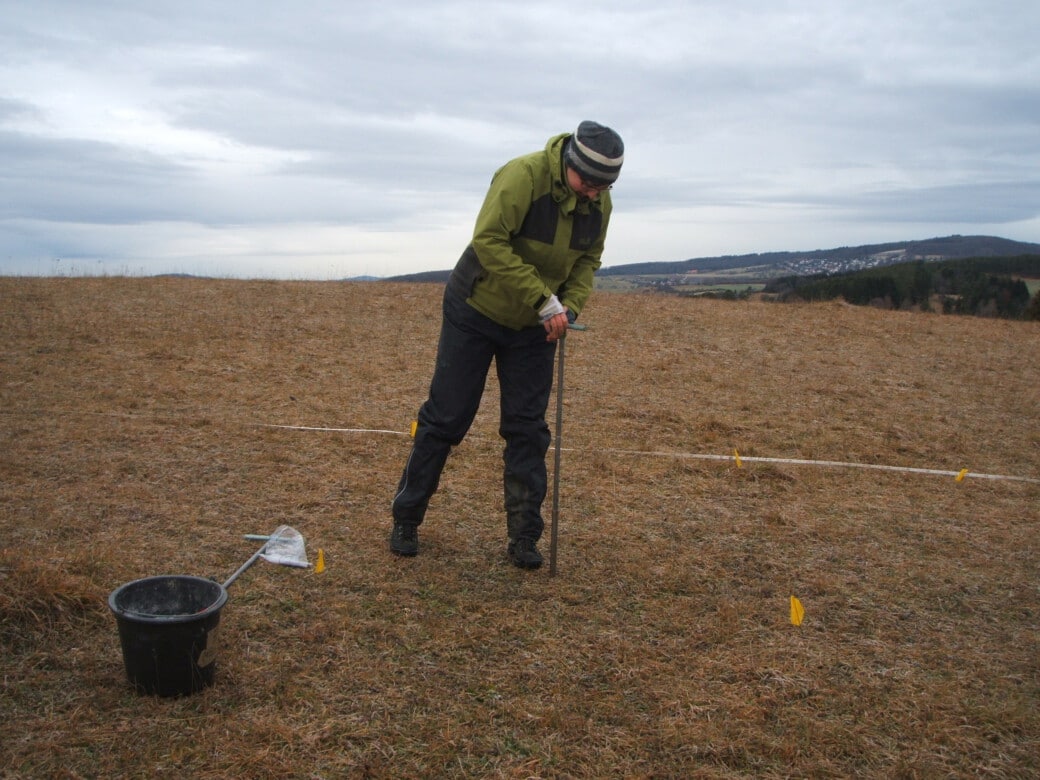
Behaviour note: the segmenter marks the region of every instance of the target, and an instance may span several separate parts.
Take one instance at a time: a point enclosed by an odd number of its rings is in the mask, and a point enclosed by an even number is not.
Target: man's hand
[[[567,314],[569,309],[562,305],[556,295],[552,295],[543,305],[539,312],[540,317],[547,333],[547,341],[554,342],[565,335],[569,321]]]
[[[547,333],[547,341],[552,342],[564,337],[568,328],[569,322],[566,308],[563,313],[558,314],[548,319],[542,321]]]

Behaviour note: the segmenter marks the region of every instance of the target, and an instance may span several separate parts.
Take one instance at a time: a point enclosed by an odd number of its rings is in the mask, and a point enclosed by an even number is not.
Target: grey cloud
[[[626,137],[628,156],[614,202],[632,214],[676,213],[678,234],[688,211],[724,205],[731,213],[799,203],[861,229],[864,222],[1004,224],[1038,218],[1036,181],[1040,179],[1040,65],[1032,38],[1040,17],[1036,3],[1003,2],[981,15],[972,0],[954,0],[936,8],[892,3],[812,2],[801,4],[604,0],[591,9],[548,2],[417,2],[285,4],[195,1],[159,5],[124,0],[0,2],[0,221],[0,246],[25,245],[12,220],[108,224],[180,222],[211,227],[315,222],[405,233],[438,210],[468,213],[477,207],[491,172],[511,156],[540,147],[548,136],[586,117],[611,123]],[[191,144],[154,145],[124,138],[82,137],[80,127],[65,127],[47,89],[26,90],[12,80],[41,73],[79,76],[105,100],[138,109],[208,145],[200,160]],[[773,251],[767,226],[740,232],[761,236],[762,246],[719,247],[705,252]],[[655,231],[644,236],[648,254],[662,257]],[[220,161],[220,144],[233,152]]]
[[[346,221],[377,224],[399,220],[407,207],[380,200],[380,192],[360,186],[322,186],[310,177],[300,181],[258,175],[234,188],[206,179],[190,168],[154,154],[91,141],[29,138],[10,133],[0,133],[0,159],[6,161],[0,171],[0,188],[8,195],[0,199],[0,220],[31,219],[52,222],[115,224],[174,221],[213,225],[306,221]]]
[[[184,187],[188,172],[182,167],[155,156],[92,141],[36,138],[9,132],[0,132],[1,189],[9,195],[0,201],[0,219],[32,218],[54,221],[116,223],[149,219],[185,219],[191,214],[190,209],[172,207],[163,195]]]
[[[38,107],[28,101],[8,99],[0,96],[0,124],[16,120],[27,118],[39,118],[40,114]]]
[[[988,183],[940,186],[927,188],[870,192],[858,197],[840,199],[830,205],[840,205],[852,209],[860,221],[935,223],[995,224],[1023,221],[1040,217],[1040,180],[1003,183]]]

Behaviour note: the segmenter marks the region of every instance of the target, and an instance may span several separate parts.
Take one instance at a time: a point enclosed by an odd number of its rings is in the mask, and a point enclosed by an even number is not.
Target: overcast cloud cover
[[[626,163],[614,194],[615,214],[604,258],[605,265],[776,250],[803,250],[960,234],[987,234],[1040,243],[1040,4],[1034,0],[855,0],[601,0],[591,3],[401,0],[276,3],[253,0],[150,2],[146,0],[0,0],[0,274],[189,273],[236,277],[323,279],[450,269],[467,242],[489,178],[497,166],[590,118],[615,127],[626,140]]]

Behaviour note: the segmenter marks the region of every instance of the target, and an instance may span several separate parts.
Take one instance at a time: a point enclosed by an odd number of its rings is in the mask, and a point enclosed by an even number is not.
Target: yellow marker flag
[[[411,439],[415,437],[417,430],[418,422],[416,420],[411,422],[410,429],[410,433]]]
[[[323,549],[319,548],[318,552],[317,561],[315,567],[315,572],[320,574],[324,572],[325,568],[325,563],[324,558]]]
[[[738,451],[734,448],[734,455],[735,463],[737,468],[742,468],[742,462]]]
[[[963,482],[963,481],[969,472],[969,469],[966,468],[961,470],[955,478],[955,482]]]
[[[793,595],[790,596],[790,617],[792,625],[799,626],[801,625],[804,618],[804,609],[800,601]]]

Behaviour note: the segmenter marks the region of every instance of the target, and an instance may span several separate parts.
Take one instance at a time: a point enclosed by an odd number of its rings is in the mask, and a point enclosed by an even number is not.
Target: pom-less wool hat
[[[567,165],[574,169],[583,179],[591,184],[603,186],[611,184],[618,178],[624,157],[624,144],[619,135],[613,130],[595,122],[586,120],[580,123],[574,135],[569,139],[564,152],[564,159]]]

